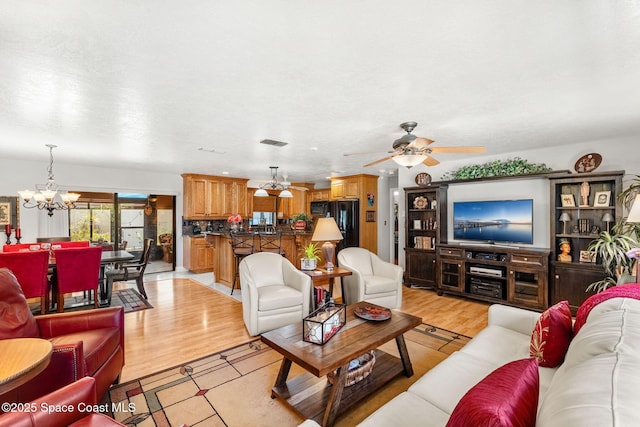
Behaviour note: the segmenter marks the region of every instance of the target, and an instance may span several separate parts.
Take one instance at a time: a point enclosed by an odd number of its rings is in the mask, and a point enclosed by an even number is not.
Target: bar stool
[[[254,235],[250,233],[230,233],[231,237],[232,250],[234,255],[235,265],[234,278],[231,291],[231,295],[233,294],[236,284],[239,280],[239,265],[241,260],[247,256],[254,253],[254,243],[253,245]]]
[[[270,252],[278,254],[285,256],[285,253],[281,246],[281,233],[278,232],[274,233],[259,233],[259,242],[260,252]]]

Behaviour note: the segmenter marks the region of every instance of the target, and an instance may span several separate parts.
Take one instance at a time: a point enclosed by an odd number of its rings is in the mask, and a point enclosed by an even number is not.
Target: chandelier
[[[75,203],[81,194],[65,192],[67,193],[57,193],[58,186],[55,182],[53,174],[53,149],[58,146],[51,144],[46,144],[50,151],[50,158],[48,170],[48,179],[42,191],[23,190],[18,192],[23,201],[24,208],[31,208],[46,209],[49,216],[53,216],[54,210],[66,210],[76,208]],[[59,195],[61,202],[55,199],[57,194]]]
[[[271,190],[280,191],[277,197],[286,198],[293,198],[293,195],[289,189],[289,183],[285,181],[286,182],[279,182],[277,176],[277,171],[278,167],[274,166],[270,166],[271,172],[271,180],[265,184],[259,186],[258,191],[257,189],[253,196],[260,197],[269,197],[267,190]]]

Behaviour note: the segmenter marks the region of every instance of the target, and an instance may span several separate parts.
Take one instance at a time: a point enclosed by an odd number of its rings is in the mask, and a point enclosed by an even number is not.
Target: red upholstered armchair
[[[41,426],[54,427],[61,427],[75,425],[88,427],[97,426],[122,426],[124,425],[103,414],[91,412],[91,408],[97,405],[95,378],[86,377],[31,402],[27,407],[37,409],[33,411],[23,410],[0,415],[0,427],[37,427]],[[55,410],[56,407],[70,409],[67,411]],[[49,412],[42,409],[52,408]]]
[[[28,337],[38,337],[50,340],[53,344],[53,352],[50,363],[44,371],[28,382],[0,396],[0,402],[28,402],[73,382],[85,376],[95,377],[97,397],[101,398],[112,384],[118,380],[124,363],[124,312],[122,307],[117,307],[38,316],[33,316],[18,282],[10,270],[0,267],[0,339]]]

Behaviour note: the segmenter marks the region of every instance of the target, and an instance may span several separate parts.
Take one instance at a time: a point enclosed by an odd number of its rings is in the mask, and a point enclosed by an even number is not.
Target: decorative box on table
[[[303,341],[323,345],[342,328],[346,322],[346,310],[344,304],[327,303],[313,312],[308,316],[303,319]]]

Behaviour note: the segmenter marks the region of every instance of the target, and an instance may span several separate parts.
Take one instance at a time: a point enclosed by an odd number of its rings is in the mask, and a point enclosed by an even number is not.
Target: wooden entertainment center
[[[438,270],[437,283],[439,296],[445,293],[460,295],[489,302],[495,302],[542,310],[548,306],[548,250],[493,245],[461,244],[444,244],[437,247]]]
[[[568,300],[574,314],[579,306],[590,294],[585,291],[590,284],[604,277],[604,271],[598,260],[584,259],[589,243],[596,238],[601,230],[606,230],[622,218],[622,206],[617,197],[621,190],[624,171],[576,173],[558,171],[547,174],[509,177],[499,177],[468,180],[463,183],[538,178],[547,179],[549,183],[549,242],[545,249],[515,244],[493,244],[478,242],[448,242],[448,210],[447,195],[452,184],[461,184],[461,181],[434,182],[424,186],[404,188],[406,216],[405,231],[405,286],[433,289],[440,294],[452,294],[494,303],[500,303],[541,311],[561,300]],[[560,243],[568,240],[572,250],[570,260],[558,261]],[[563,202],[568,196],[574,203]],[[587,200],[583,197],[587,188]],[[597,200],[604,195],[605,201]]]

